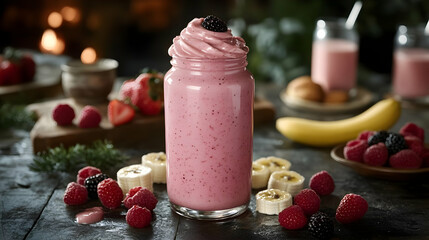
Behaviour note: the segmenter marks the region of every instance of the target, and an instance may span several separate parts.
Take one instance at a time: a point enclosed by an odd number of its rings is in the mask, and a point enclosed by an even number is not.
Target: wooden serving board
[[[46,102],[31,104],[26,108],[35,113],[39,118],[32,130],[30,134],[34,152],[40,152],[50,148],[58,146],[62,144],[66,147],[76,144],[89,144],[98,139],[105,139],[109,140],[116,145],[129,147],[134,146],[140,143],[147,144],[164,143],[164,115],[152,116],[143,116],[137,113],[132,122],[119,126],[114,127],[107,119],[107,103],[94,106],[102,112],[102,120],[99,128],[82,129],[77,126],[77,116],[72,126],[58,126],[51,116],[52,111],[55,106],[61,103],[66,103],[73,107],[77,115],[84,106],[77,104],[73,99],[63,99]],[[266,100],[256,99],[254,106],[254,121],[256,126],[273,120],[275,116],[275,111],[273,105]]]

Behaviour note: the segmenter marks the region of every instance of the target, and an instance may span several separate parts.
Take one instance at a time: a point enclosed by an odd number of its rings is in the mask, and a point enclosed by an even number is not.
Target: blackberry
[[[217,32],[225,32],[227,31],[227,27],[226,23],[217,17],[212,15],[210,15],[206,17],[202,23],[202,26],[206,29],[210,31]]]
[[[388,150],[390,156],[404,149],[407,149],[408,147],[405,140],[403,136],[397,133],[390,133],[386,139],[385,144]]]
[[[389,134],[388,132],[384,131],[379,131],[369,138],[368,139],[368,146],[370,146],[381,142],[384,143]]]
[[[321,212],[317,212],[311,216],[309,220],[308,229],[312,236],[318,239],[330,239],[332,236],[334,232],[334,224],[333,222],[326,213]]]
[[[108,178],[109,178],[108,175],[101,173],[92,176],[85,179],[84,184],[88,192],[88,196],[93,199],[97,199],[98,198],[97,189],[98,184],[102,181]]]

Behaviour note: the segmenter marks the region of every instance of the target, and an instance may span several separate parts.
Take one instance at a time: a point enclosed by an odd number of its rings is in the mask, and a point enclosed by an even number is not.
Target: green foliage
[[[12,128],[23,129],[27,130],[31,129],[35,122],[35,115],[25,110],[25,107],[21,105],[2,104],[1,106],[0,104],[0,130],[10,129]]]
[[[117,149],[109,142],[105,140],[106,141],[95,141],[91,146],[87,146],[79,144],[66,148],[62,146],[51,148],[46,151],[39,153],[37,153],[29,167],[32,171],[53,173],[56,172],[75,172],[81,168],[87,166],[91,166],[103,169],[108,169],[113,167],[128,160],[128,156],[125,155]]]

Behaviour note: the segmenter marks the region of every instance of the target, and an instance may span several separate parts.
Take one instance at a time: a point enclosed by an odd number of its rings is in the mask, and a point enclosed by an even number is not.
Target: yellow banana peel
[[[276,127],[279,132],[288,138],[296,142],[312,146],[323,147],[333,146],[356,138],[362,131],[367,130],[375,131],[386,130],[392,127],[397,121],[401,113],[401,106],[399,102],[391,97],[380,101],[359,115],[346,119],[334,121],[318,121],[292,117],[283,117],[276,120]]]

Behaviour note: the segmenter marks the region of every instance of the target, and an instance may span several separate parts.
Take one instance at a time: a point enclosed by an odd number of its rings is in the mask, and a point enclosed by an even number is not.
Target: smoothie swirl
[[[188,24],[186,28],[182,30],[179,36],[177,36],[173,39],[173,43],[168,50],[168,54],[173,57],[190,58],[220,59],[233,58],[241,58],[246,56],[249,50],[245,43],[245,41],[240,37],[233,36],[230,29],[225,32],[216,32],[210,31],[202,27],[203,18],[195,18]]]

